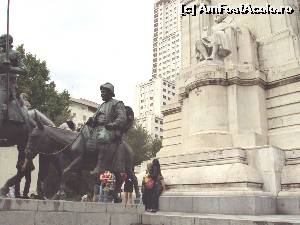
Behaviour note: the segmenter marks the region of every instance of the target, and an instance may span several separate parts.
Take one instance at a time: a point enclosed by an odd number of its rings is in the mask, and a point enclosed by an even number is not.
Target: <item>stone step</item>
[[[141,205],[130,205],[106,203],[75,202],[69,201],[33,200],[11,199],[0,199],[0,225],[129,225],[141,222],[141,215],[144,211],[144,207]]]
[[[276,197],[270,196],[261,196],[257,195],[249,196],[221,196],[223,195],[215,196],[164,196],[164,195],[160,197],[159,202],[160,210],[166,212],[182,212],[187,213],[210,214],[242,215],[274,215],[278,214],[283,215],[300,215],[300,196],[291,196],[293,197],[285,196]]]
[[[268,196],[223,196],[161,196],[159,202],[160,210],[168,212],[183,212],[187,213],[210,214],[216,214],[239,215],[269,215],[277,213],[277,202],[276,197]]]
[[[249,215],[234,215],[212,214],[201,214],[191,213],[169,212],[162,212],[160,211],[156,213],[148,213],[146,212],[142,214],[142,225],[300,225],[300,215],[261,215],[257,216]]]

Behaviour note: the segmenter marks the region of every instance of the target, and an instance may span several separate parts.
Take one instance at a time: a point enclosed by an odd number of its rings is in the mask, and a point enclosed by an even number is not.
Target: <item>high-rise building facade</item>
[[[174,81],[176,77],[179,73],[181,61],[181,27],[180,0],[155,0],[154,11],[154,27],[153,50],[153,66],[152,77],[155,78],[159,77]]]
[[[139,123],[155,138],[163,138],[163,123],[161,111],[161,107],[169,103],[175,95],[175,78],[179,73],[181,66],[181,23],[180,0],[155,0],[154,7],[154,26],[153,49],[153,62],[152,79],[136,86],[136,97],[134,111]]]
[[[138,120],[138,121],[153,137],[158,138],[162,138],[163,129],[162,126],[163,125],[161,111],[161,107],[169,103],[175,95],[175,87],[174,82],[171,82],[166,79],[156,78],[143,83],[136,86],[135,103],[134,108],[135,116]]]

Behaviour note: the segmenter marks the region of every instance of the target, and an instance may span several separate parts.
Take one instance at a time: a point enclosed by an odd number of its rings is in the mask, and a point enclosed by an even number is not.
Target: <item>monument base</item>
[[[136,224],[139,225],[299,225],[300,220],[300,216],[286,215],[270,215],[262,216],[232,215],[210,214],[205,214],[201,215],[193,213],[185,213],[163,212],[157,212],[156,214],[146,213],[142,214],[142,224]]]
[[[300,177],[295,175],[300,171],[300,150],[296,149],[290,150],[282,150],[272,146],[262,146],[251,148],[233,148],[209,150],[205,151],[200,148],[198,152],[188,153],[180,155],[170,155],[158,157],[161,164],[162,173],[165,179],[167,191],[160,197],[160,209],[169,212],[202,213],[244,215],[283,214],[296,214],[300,215]],[[143,173],[139,175],[140,180],[143,175]]]
[[[271,215],[277,213],[276,197],[270,196],[242,196],[244,195],[236,196],[224,196],[215,194],[214,196],[166,196],[161,196],[159,204],[162,211],[173,212],[181,212],[203,214],[215,214],[238,215]]]
[[[42,225],[204,225],[256,225],[260,224],[277,225],[300,225],[300,216],[290,215],[261,215],[259,216],[247,215],[201,214],[197,213],[167,212],[161,210],[156,213],[148,213],[144,211],[143,205],[106,204],[102,203],[79,202],[61,201],[50,201],[11,199],[0,199],[0,225],[31,225],[35,224]],[[269,204],[273,204],[273,199],[266,196],[267,201],[261,201],[261,199],[255,197],[246,199],[246,196],[241,196],[242,199],[237,199],[233,203],[231,196],[227,199],[223,196],[218,200],[216,196],[214,199],[208,198],[202,201],[199,207],[206,205],[212,208],[220,206],[214,205],[224,201],[223,206],[227,205],[229,212],[231,207],[241,212],[245,209],[247,202],[240,205],[241,200],[248,201],[249,200],[256,205],[255,210],[261,209],[266,213],[270,205],[263,205],[259,206],[260,203],[265,203],[270,200]],[[262,214],[260,211],[256,214]]]

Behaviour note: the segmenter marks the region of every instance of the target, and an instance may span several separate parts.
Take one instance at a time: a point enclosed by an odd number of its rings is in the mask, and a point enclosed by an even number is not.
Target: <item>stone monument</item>
[[[296,11],[292,14],[224,15],[218,18],[213,13],[182,16],[182,71],[176,81],[177,93],[175,101],[163,108],[164,122],[164,130],[163,147],[157,155],[160,161],[168,190],[161,196],[160,205],[161,210],[208,213],[251,214],[300,213],[299,205],[300,199],[300,35],[300,20],[297,0],[277,0],[270,3],[273,7],[290,6]],[[181,3],[191,5],[203,3],[210,5],[217,5],[219,1],[185,1]],[[249,5],[265,6],[270,1],[248,0]],[[222,5],[237,6],[234,0],[223,0]]]

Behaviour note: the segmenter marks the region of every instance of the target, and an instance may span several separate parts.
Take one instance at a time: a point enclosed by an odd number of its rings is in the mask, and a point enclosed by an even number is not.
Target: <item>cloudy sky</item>
[[[152,60],[153,16],[153,0],[117,0],[111,1],[95,0],[10,0],[10,32],[13,36],[15,46],[23,43],[26,51],[34,54],[39,58],[46,61],[50,71],[51,79],[55,81],[59,90],[67,89],[73,97],[84,98],[101,103],[99,85],[108,81],[114,84],[117,99],[123,100],[127,104],[132,105],[134,101],[134,91],[135,85],[151,78]],[[6,33],[6,14],[7,0],[0,0],[0,33]]]

